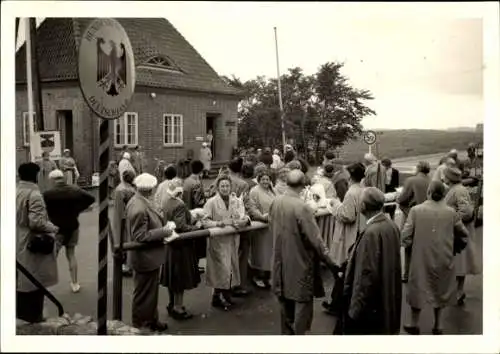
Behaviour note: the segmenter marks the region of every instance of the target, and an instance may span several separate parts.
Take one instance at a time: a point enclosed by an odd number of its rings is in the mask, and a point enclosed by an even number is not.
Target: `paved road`
[[[435,170],[439,164],[440,159],[446,154],[442,153],[439,153],[441,154],[424,155],[412,157],[402,158],[398,158],[393,160],[393,166],[401,172],[404,173],[411,173],[419,161],[428,161],[431,166],[431,171]],[[459,158],[465,159],[467,157],[467,153],[464,150],[459,153]]]
[[[178,322],[168,317],[165,307],[168,301],[168,292],[161,287],[159,309],[161,319],[169,322],[171,334],[199,334],[252,335],[279,334],[279,309],[273,295],[266,291],[256,290],[253,296],[241,301],[232,311],[227,313],[210,308],[211,291],[202,283],[198,288],[186,293],[185,304],[196,316],[187,322]],[[66,312],[71,314],[80,313],[96,317],[97,291],[97,234],[98,216],[97,211],[83,213],[80,218],[81,222],[80,244],[77,249],[79,268],[79,278],[82,286],[81,293],[72,294],[69,287],[69,274],[64,253],[60,253],[59,266],[59,284],[51,289],[65,307]],[[468,299],[465,308],[451,307],[444,312],[444,323],[447,334],[482,334],[482,275],[467,277],[466,284]],[[321,312],[321,298],[315,301],[315,313],[311,334],[330,334],[335,320]],[[132,279],[124,278],[124,303],[123,312],[125,322],[130,323],[131,317],[131,296],[133,288]],[[430,309],[425,309],[422,314],[421,330],[425,334],[429,334],[432,326],[432,315]],[[111,256],[109,268],[109,298],[108,309],[111,317]],[[325,274],[325,285],[328,293],[332,286],[331,275]],[[403,322],[409,318],[409,308],[403,305]],[[48,302],[47,308],[50,315],[56,315],[56,309]],[[482,229],[478,229],[479,246],[482,250]]]

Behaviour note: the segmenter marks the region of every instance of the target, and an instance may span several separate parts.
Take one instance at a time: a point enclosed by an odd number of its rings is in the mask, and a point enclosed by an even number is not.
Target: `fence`
[[[113,255],[114,259],[113,266],[113,319],[118,320],[122,320],[122,272],[123,252],[151,247],[153,245],[146,243],[129,242],[113,246]],[[205,237],[231,235],[244,233],[267,228],[268,224],[256,221],[252,221],[250,226],[243,228],[237,230],[231,226],[227,226],[223,228],[214,228],[198,230],[180,234],[178,239],[174,242],[182,242],[182,240]],[[316,214],[317,223],[320,229],[322,238],[328,247],[332,238],[335,224],[333,215],[324,209],[320,209]],[[386,203],[385,206],[394,205],[397,203]]]

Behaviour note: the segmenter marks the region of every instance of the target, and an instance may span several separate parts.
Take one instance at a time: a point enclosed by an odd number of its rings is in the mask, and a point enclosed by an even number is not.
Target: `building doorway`
[[[217,130],[218,118],[222,115],[217,113],[206,113],[206,120],[205,141],[209,143],[209,146],[212,153],[212,161],[216,161],[218,157],[217,148]]]
[[[61,144],[63,149],[67,149],[71,150],[72,154],[74,154],[73,131],[73,116],[71,110],[60,110],[56,112],[57,118],[57,129],[61,135]]]

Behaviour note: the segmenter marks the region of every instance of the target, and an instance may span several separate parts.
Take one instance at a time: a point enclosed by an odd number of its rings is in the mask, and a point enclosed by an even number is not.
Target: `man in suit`
[[[134,287],[132,305],[132,320],[134,327],[141,328],[146,327],[153,331],[164,332],[169,326],[159,321],[157,308],[158,298],[160,269],[165,260],[165,242],[167,237],[171,235],[176,226],[168,225],[163,226],[162,217],[151,200],[152,193],[157,184],[157,178],[149,174],[145,173],[135,177],[134,183],[137,189],[136,193],[130,200],[126,208],[127,227],[131,241],[151,244],[148,248],[134,249],[130,254],[133,273]]]
[[[427,191],[430,181],[431,181],[428,175],[430,171],[430,164],[425,161],[420,161],[417,165],[416,170],[417,172],[415,176],[412,176],[407,179],[404,184],[403,189],[397,200],[397,202],[403,214],[403,219],[400,228],[402,229],[408,216],[410,210],[413,206],[421,204],[427,200]],[[406,284],[408,277],[411,253],[411,248],[405,248],[405,250],[403,280]]]
[[[399,171],[392,167],[392,162],[389,158],[384,158],[381,162],[382,166],[384,166],[386,172],[385,185],[385,193],[394,193],[399,186]],[[392,205],[385,208],[384,212],[389,214],[392,220],[394,219],[396,209],[396,205],[392,206]]]
[[[313,297],[321,297],[325,295],[320,272],[320,260],[326,263],[332,271],[336,266],[329,255],[329,251],[322,239],[313,212],[299,196],[305,185],[305,174],[299,170],[292,170],[287,177],[288,189],[285,194],[277,197],[270,207],[269,216],[269,225],[274,243],[274,263],[272,267],[272,288],[278,298],[281,308],[281,333],[288,335],[302,335],[309,331],[313,316]]]
[[[344,288],[344,313],[342,317],[343,327],[343,333],[353,335],[370,335],[399,334],[401,317],[402,295],[400,252],[400,233],[398,227],[383,214],[384,194],[377,188],[369,187],[362,193],[361,212],[368,220],[366,228],[361,234],[355,244],[346,269]]]

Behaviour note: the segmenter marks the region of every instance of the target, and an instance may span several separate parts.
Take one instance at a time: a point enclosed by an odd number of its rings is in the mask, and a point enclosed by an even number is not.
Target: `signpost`
[[[30,147],[31,151],[34,161],[38,161],[42,160],[42,152],[48,152],[50,156],[51,160],[57,160],[61,159],[62,155],[60,132],[58,131],[42,131],[38,132],[34,132],[31,138]]]
[[[100,118],[99,123],[99,229],[98,274],[98,335],[107,335],[107,262],[109,223],[108,216],[108,170],[110,158],[110,136],[109,121],[121,117],[126,110],[132,98],[135,88],[135,67],[133,50],[129,39],[124,29],[117,20],[106,18],[100,18],[91,22],[82,36],[79,53],[79,77],[80,87],[84,98],[90,109]],[[121,258],[122,252],[118,252]]]
[[[371,155],[372,151],[372,145],[376,143],[377,139],[376,133],[374,131],[370,130],[369,130],[365,132],[363,138],[364,142],[369,146],[369,152]]]

